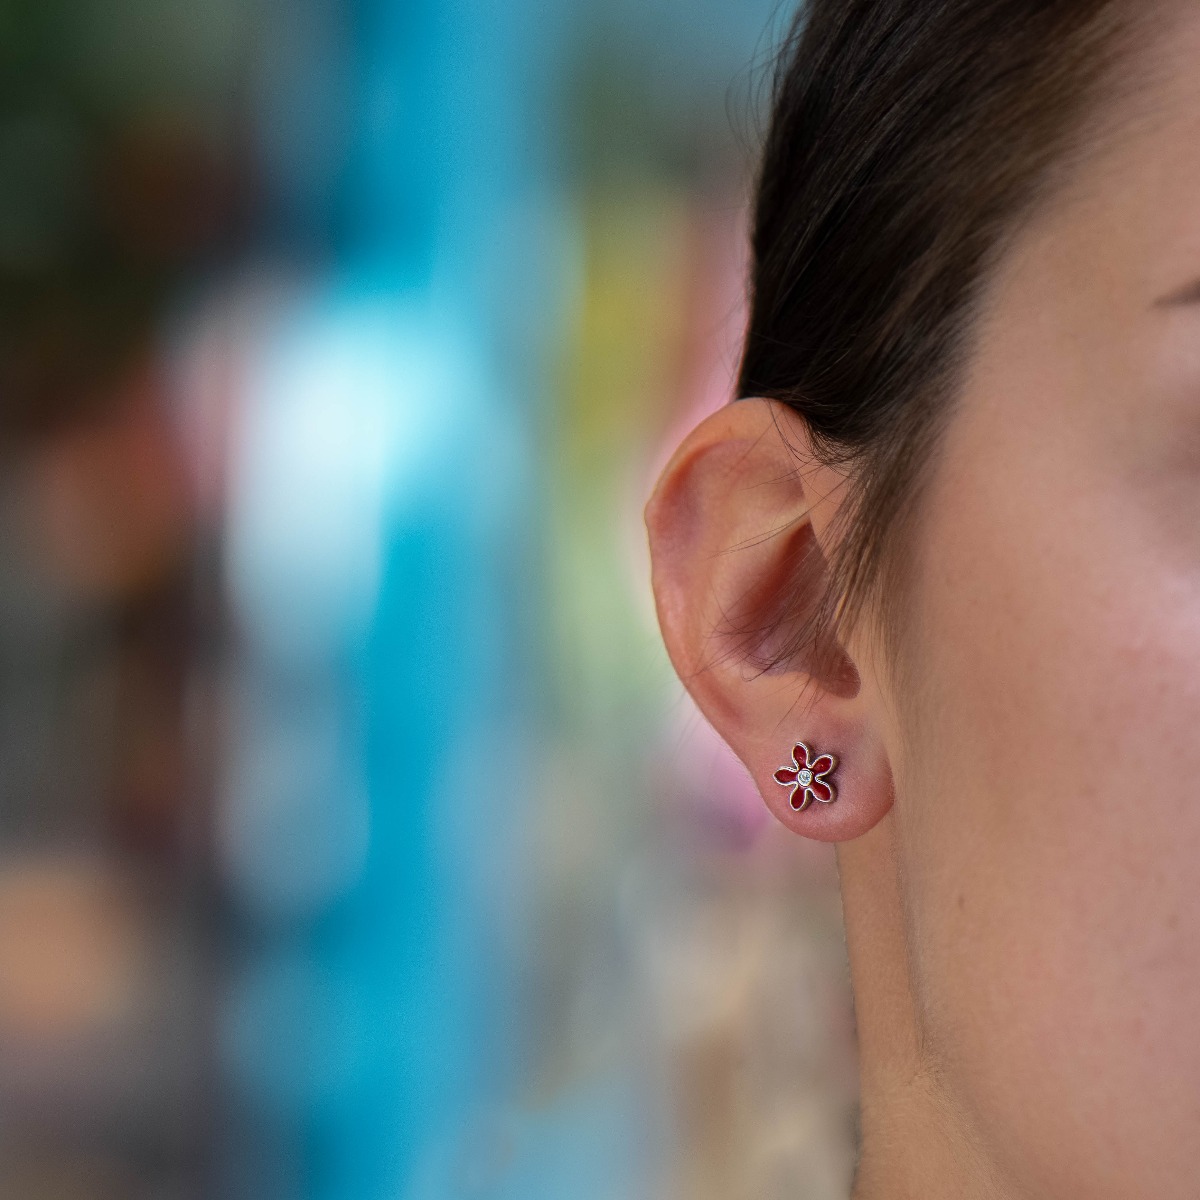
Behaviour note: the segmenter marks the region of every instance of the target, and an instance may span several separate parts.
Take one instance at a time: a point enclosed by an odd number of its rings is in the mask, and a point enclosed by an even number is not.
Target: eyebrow
[[[1196,279],[1178,290],[1161,297],[1153,303],[1155,308],[1177,307],[1195,304],[1200,304],[1200,279]]]

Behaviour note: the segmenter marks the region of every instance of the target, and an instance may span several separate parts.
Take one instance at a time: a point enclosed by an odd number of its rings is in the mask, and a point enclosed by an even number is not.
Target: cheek
[[[999,455],[996,430],[956,471],[953,446],[929,498],[918,576],[915,635],[921,680],[909,706],[911,751],[902,773],[897,813],[907,878],[919,997],[944,1076],[1032,1185],[1067,1189],[1091,1178],[1093,1197],[1127,1195],[1158,1179],[1158,1196],[1189,1194],[1173,1172],[1190,1166],[1200,1115],[1200,1041],[1193,1032],[1200,986],[1200,564],[1183,571],[1148,540],[1137,506],[1105,479],[1071,471],[1069,452],[1049,439]]]

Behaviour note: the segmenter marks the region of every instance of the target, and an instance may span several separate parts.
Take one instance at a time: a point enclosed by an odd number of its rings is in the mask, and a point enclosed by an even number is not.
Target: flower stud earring
[[[774,779],[780,785],[791,789],[790,801],[792,808],[798,812],[804,811],[814,799],[823,804],[832,803],[836,798],[836,788],[825,776],[836,769],[838,759],[830,754],[814,755],[805,743],[797,742],[792,753],[793,763],[792,767],[782,767],[775,772]]]

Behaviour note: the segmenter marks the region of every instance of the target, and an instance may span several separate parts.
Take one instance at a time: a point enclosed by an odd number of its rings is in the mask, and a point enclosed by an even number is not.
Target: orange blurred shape
[[[143,980],[147,927],[144,913],[131,890],[114,870],[99,861],[62,859],[13,862],[0,869],[0,1036],[37,1041],[90,1033],[126,1019],[131,1014]]]

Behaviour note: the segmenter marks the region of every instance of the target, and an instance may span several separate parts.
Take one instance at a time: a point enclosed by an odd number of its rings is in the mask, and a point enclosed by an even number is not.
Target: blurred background
[[[683,431],[729,396],[741,328],[747,190],[767,92],[767,65],[791,12],[761,0],[0,0],[0,1198],[52,1200],[836,1200],[849,1194],[856,1124],[854,1035],[832,850],[783,836],[672,677],[654,625],[640,512],[655,472]]]

